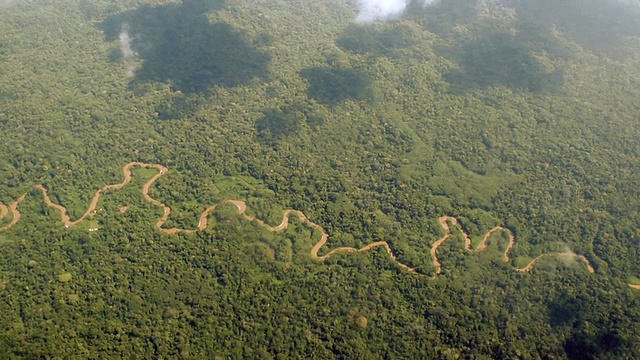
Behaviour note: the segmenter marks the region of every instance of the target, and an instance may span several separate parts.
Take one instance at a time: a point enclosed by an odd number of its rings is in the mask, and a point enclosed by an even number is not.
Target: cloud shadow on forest
[[[565,294],[556,299],[547,303],[548,317],[549,322],[552,327],[564,327],[571,328],[571,334],[564,340],[563,347],[568,359],[619,358],[621,348],[629,346],[616,330],[605,326],[596,326],[596,328],[605,328],[605,330],[594,333],[592,326],[588,324],[599,320],[593,318],[594,314],[597,319],[604,315],[590,310],[590,304],[585,303],[585,298],[579,297],[575,297]]]
[[[304,123],[310,129],[316,130],[326,121],[323,117],[318,115],[314,109],[314,105],[308,100],[306,102],[298,101],[275,108],[267,109],[262,112],[264,116],[256,120],[255,127],[259,139],[268,142],[277,140],[297,134]]]
[[[441,36],[445,36],[454,30],[460,24],[467,24],[475,22],[477,18],[477,12],[478,0],[441,0],[425,8],[419,1],[414,1],[410,3],[406,12],[405,18],[409,19],[420,25],[427,30]]]
[[[453,86],[453,91],[457,92],[472,88],[498,86],[505,86],[513,89],[536,92],[545,91],[555,91],[560,88],[563,82],[563,72],[544,63],[535,55],[542,50],[553,49],[558,55],[567,54],[557,40],[542,27],[529,26],[525,31],[512,32],[505,29],[506,23],[494,22],[490,19],[478,16],[478,4],[476,0],[442,0],[426,8],[417,2],[411,4],[405,17],[418,24],[425,29],[437,35],[443,40],[439,46],[434,46],[434,51],[439,55],[457,64],[457,68],[443,74],[443,78]]]
[[[615,0],[501,0],[501,5],[514,10],[518,29],[535,30],[542,33],[539,39],[559,41],[549,34],[556,30],[566,37],[588,50],[614,57],[625,55],[625,49],[629,40],[640,36],[640,6]],[[426,8],[417,2],[411,3],[405,17],[419,24],[429,31],[444,37],[451,35],[459,25],[474,26],[479,23],[477,0],[442,0]]]
[[[556,69],[548,69],[533,53],[532,49],[516,35],[505,33],[495,32],[469,41],[461,45],[439,49],[440,55],[455,61],[460,68],[444,74],[444,79],[455,87],[465,88],[472,87],[488,87],[501,85],[515,89],[534,92],[549,91],[556,91],[563,84],[563,71]]]
[[[252,45],[244,33],[223,22],[210,23],[206,13],[220,8],[225,5],[223,0],[208,1],[204,0],[185,0],[179,4],[169,4],[155,7],[146,5],[137,9],[108,17],[99,26],[104,33],[107,41],[117,41],[124,27],[128,29],[128,36],[131,40],[131,49],[136,53],[135,57],[143,63],[133,74],[131,85],[154,82],[170,83],[174,90],[179,90],[185,93],[201,93],[214,86],[232,87],[248,83],[255,79],[268,80],[269,54],[261,51]]]
[[[373,93],[371,88],[372,78],[365,73],[357,69],[339,67],[335,68],[314,67],[301,70],[300,75],[308,81],[309,85],[307,92],[308,96],[323,104],[332,105],[332,106],[348,99],[359,100],[373,100]]]
[[[621,55],[630,38],[640,36],[640,6],[617,0],[501,0],[500,5],[514,10],[519,28],[536,28],[548,33],[553,29],[558,31],[571,40],[588,50],[613,56]],[[411,2],[404,17],[419,24],[427,30],[444,37],[453,34],[460,25],[475,26],[481,21],[478,15],[478,0],[441,0],[431,6],[425,7],[418,2]]]
[[[640,7],[613,0],[505,0],[500,3],[514,11],[516,23],[510,24],[505,11],[505,19],[495,22],[478,14],[477,0],[442,0],[426,8],[415,2],[409,6],[405,18],[440,36],[446,45],[434,49],[439,55],[455,62],[460,67],[444,75],[444,79],[453,85],[453,91],[459,91],[471,87],[486,87],[500,85],[524,91],[557,91],[563,84],[563,71],[543,62],[540,58],[559,59],[569,59],[575,56],[575,49],[567,43],[566,38],[589,51],[612,57],[627,56],[628,41],[636,41],[640,36]],[[514,25],[514,32],[504,29]]]
[[[273,140],[293,135],[297,132],[303,119],[298,114],[289,112],[284,109],[269,109],[263,112],[264,116],[258,119],[255,124],[256,129],[260,138]]]
[[[594,52],[616,57],[624,54],[624,47],[628,44],[629,38],[640,36],[640,6],[612,0],[572,0],[568,1],[548,0],[538,0],[534,1],[522,1],[514,2],[514,7],[520,27],[534,27],[557,30],[584,48]]]
[[[355,54],[360,54],[371,53],[377,55],[388,55],[393,49],[404,49],[413,46],[416,42],[415,35],[412,28],[406,25],[400,24],[392,24],[392,27],[384,30],[378,29],[371,25],[353,24],[346,28],[336,41],[336,45],[342,49]]]

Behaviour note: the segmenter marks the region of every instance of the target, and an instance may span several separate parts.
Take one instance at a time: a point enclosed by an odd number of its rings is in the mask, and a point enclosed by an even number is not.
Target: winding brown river
[[[96,191],[87,209],[81,217],[72,221],[69,216],[66,207],[52,202],[45,187],[40,184],[33,186],[40,190],[47,205],[59,210],[61,220],[66,227],[74,226],[95,211],[102,192],[111,189],[119,189],[128,184],[132,178],[131,168],[137,166],[157,169],[159,172],[142,185],[142,194],[145,200],[163,209],[163,214],[157,221],[155,225],[162,233],[171,234],[180,232],[189,233],[204,230],[207,226],[208,215],[220,204],[233,204],[247,221],[253,221],[270,231],[279,231],[288,227],[290,216],[294,215],[322,233],[321,239],[312,247],[310,254],[315,260],[323,261],[335,254],[341,252],[357,252],[366,251],[375,247],[383,247],[389,255],[399,266],[410,272],[416,273],[415,269],[399,261],[387,241],[377,241],[360,248],[348,247],[337,247],[322,255],[318,255],[319,251],[326,243],[329,236],[321,226],[309,220],[303,212],[291,209],[285,210],[280,224],[276,226],[269,226],[262,221],[246,214],[247,207],[245,202],[240,200],[226,200],[218,204],[211,205],[202,212],[196,229],[167,228],[163,227],[172,209],[165,204],[153,198],[148,194],[151,186],[156,180],[168,172],[167,168],[159,164],[139,162],[130,162],[123,167],[124,180],[120,183],[107,185]],[[495,231],[504,231],[508,233],[509,241],[503,255],[503,259],[506,263],[510,261],[509,253],[514,244],[515,240],[511,231],[501,226],[497,226],[487,232],[475,248],[471,248],[472,242],[469,236],[460,226],[456,218],[449,216],[443,216],[438,219],[441,226],[445,230],[445,234],[433,243],[430,250],[432,261],[436,269],[435,277],[442,272],[442,266],[437,257],[437,248],[451,236],[451,226],[456,226],[463,236],[466,250],[472,252],[483,251],[487,246],[488,239]],[[522,268],[513,267],[515,271],[526,272],[531,270],[535,263],[545,257],[562,257],[577,258],[583,261],[588,271],[593,274],[594,270],[587,257],[569,252],[556,252],[539,255]],[[25,198],[26,193],[7,206],[0,203],[0,219],[4,218],[10,211],[13,217],[10,223],[0,228],[0,231],[6,230],[18,222],[20,218],[20,213],[17,208],[19,202]],[[640,289],[640,285],[629,284],[631,288]]]
[[[0,231],[7,230],[15,224],[20,220],[21,215],[17,208],[20,201],[24,200],[27,194],[23,194],[16,200],[9,204],[9,208],[11,211],[13,217],[10,223],[2,227],[0,227]],[[0,219],[1,219],[8,214],[7,208],[4,204],[0,204],[1,205],[0,214]]]

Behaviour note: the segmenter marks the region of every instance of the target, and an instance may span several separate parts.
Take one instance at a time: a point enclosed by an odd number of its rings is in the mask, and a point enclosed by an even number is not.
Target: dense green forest
[[[362,1],[336,0],[0,0],[0,345],[0,359],[169,358],[218,359],[236,358],[475,359],[640,359],[640,83],[640,2],[628,0],[441,0],[428,5],[410,0],[402,15],[364,23],[355,21]],[[381,245],[362,252],[343,251],[321,258],[338,247],[358,248],[385,240],[396,260]],[[451,236],[437,248],[440,273],[432,255],[434,242],[448,234],[439,219],[448,215]],[[305,213],[309,221],[292,214],[287,228],[273,232],[288,208]],[[131,166],[131,181],[119,188],[105,186],[124,183],[123,167],[132,161],[160,166]],[[76,223],[66,227],[59,210],[44,200],[63,206]],[[325,231],[330,236],[315,258],[313,250]],[[229,199],[245,201],[246,216],[241,215]],[[213,203],[206,227],[200,228],[200,215]],[[518,271],[543,254],[576,254],[541,257],[529,271]],[[483,251],[483,236],[499,225],[505,230],[492,233]],[[162,203],[171,210],[162,227]],[[95,211],[89,204],[101,189]],[[170,228],[199,230],[165,233]]]

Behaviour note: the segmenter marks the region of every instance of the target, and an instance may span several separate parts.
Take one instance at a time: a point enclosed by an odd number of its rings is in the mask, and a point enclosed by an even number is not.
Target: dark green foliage
[[[512,359],[547,358],[640,359],[640,293],[628,284],[640,284],[640,85],[637,6],[624,1],[508,1],[442,0],[428,7],[415,0],[403,17],[393,21],[354,25],[354,4],[345,0],[194,1],[152,0],[35,1],[0,1],[0,202],[7,205],[27,193],[18,206],[22,219],[0,236],[0,358],[187,358]],[[151,185],[150,196],[172,208],[164,227],[197,228],[199,215],[211,204],[237,198],[248,202],[247,214],[277,226],[285,209],[301,210],[330,235],[320,255],[340,246],[359,247],[384,239],[401,262],[415,268],[418,275],[399,268],[381,246],[365,252],[338,253],[321,263],[308,255],[322,234],[292,215],[289,228],[275,233],[241,217],[232,204],[221,205],[209,215],[207,229],[191,234],[164,234],[154,227],[164,210],[142,198],[140,189],[157,171],[133,167],[133,181],[121,189],[104,190],[95,213],[77,225],[65,229],[58,210],[46,206],[34,184],[44,184],[54,201],[67,207],[72,219],[80,218],[98,188],[122,181],[122,166],[132,160],[163,164],[169,171]],[[444,234],[438,216],[455,216],[476,247],[488,230],[503,225],[516,236],[507,262],[503,254],[509,240],[507,231],[496,231],[483,251],[466,251],[458,228],[436,251],[443,271],[435,280],[430,246]],[[528,272],[513,271],[541,254],[571,250],[588,258],[596,273],[589,273],[581,259],[545,256]],[[124,53],[118,36],[127,26],[134,55]],[[0,228],[12,222],[10,214],[0,219]]]
[[[495,33],[475,39],[454,51],[459,53],[454,56],[462,69],[445,74],[443,78],[461,88],[468,88],[472,86],[484,87],[501,85],[527,91],[534,91],[553,90],[561,87],[563,78],[561,70],[551,71],[546,69],[532,54],[532,49],[522,42],[518,37],[502,33]]]
[[[407,12],[409,18],[424,26],[427,30],[446,37],[457,25],[468,24],[476,21],[477,7],[477,0],[440,0],[430,6],[424,7],[421,1],[412,1]]]
[[[296,134],[305,124],[311,129],[317,130],[325,123],[325,119],[322,115],[322,108],[316,109],[311,102],[294,102],[293,104],[282,106],[278,109],[269,109],[263,112],[264,116],[256,120],[255,127],[258,133],[258,137],[263,140],[273,140],[282,139]]]
[[[266,138],[272,138],[276,139],[285,136],[293,135],[298,129],[302,120],[303,122],[302,114],[289,111],[289,109],[282,110],[281,108],[277,110],[269,110],[265,111],[264,117],[257,120],[255,125],[258,132],[259,136]]]
[[[185,118],[192,118],[200,105],[204,100],[201,98],[190,96],[183,94],[173,94],[166,99],[155,107],[155,111],[159,119],[167,120]]]
[[[352,25],[336,40],[336,44],[346,50],[358,54],[378,51],[382,44],[380,44],[376,31],[371,26]]]
[[[156,7],[146,6],[107,18],[102,24],[107,41],[115,41],[122,30],[130,32],[132,40],[132,48],[143,63],[141,68],[136,71],[132,84],[155,82],[169,83],[173,89],[188,93],[201,93],[214,86],[223,86],[230,87],[245,84],[254,79],[266,80],[268,76],[269,55],[251,46],[245,35],[224,22],[210,23],[205,12],[218,6],[210,6],[205,0],[186,1],[183,5],[171,4]]]
[[[408,48],[415,44],[415,35],[410,27],[400,24],[385,30],[380,30],[368,25],[352,25],[345,30],[343,34],[336,40],[336,44],[346,50],[358,54],[372,53],[377,54],[386,54],[387,50]]]
[[[323,104],[335,105],[342,101],[349,99],[358,100],[373,100],[370,86],[372,80],[367,74],[360,70],[351,68],[325,68],[317,67],[313,68],[303,69],[299,74],[309,81],[308,96]]]
[[[224,7],[226,0],[183,0],[182,5],[186,10],[191,11],[195,13],[205,13],[211,11],[219,10]]]
[[[565,34],[572,40],[586,48],[616,56],[626,52],[625,47],[635,37],[640,36],[640,29],[638,25],[638,18],[640,14],[640,8],[636,6],[627,6],[623,1],[601,0],[569,1],[539,0],[519,0],[512,3],[521,21],[542,24],[547,28],[553,28]]]

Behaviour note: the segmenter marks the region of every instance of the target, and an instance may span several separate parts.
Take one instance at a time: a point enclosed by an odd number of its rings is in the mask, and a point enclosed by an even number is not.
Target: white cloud
[[[359,12],[356,18],[356,22],[365,23],[372,22],[378,20],[386,20],[400,16],[405,10],[410,0],[358,0]],[[439,0],[422,0],[425,6],[430,5],[438,1]]]

